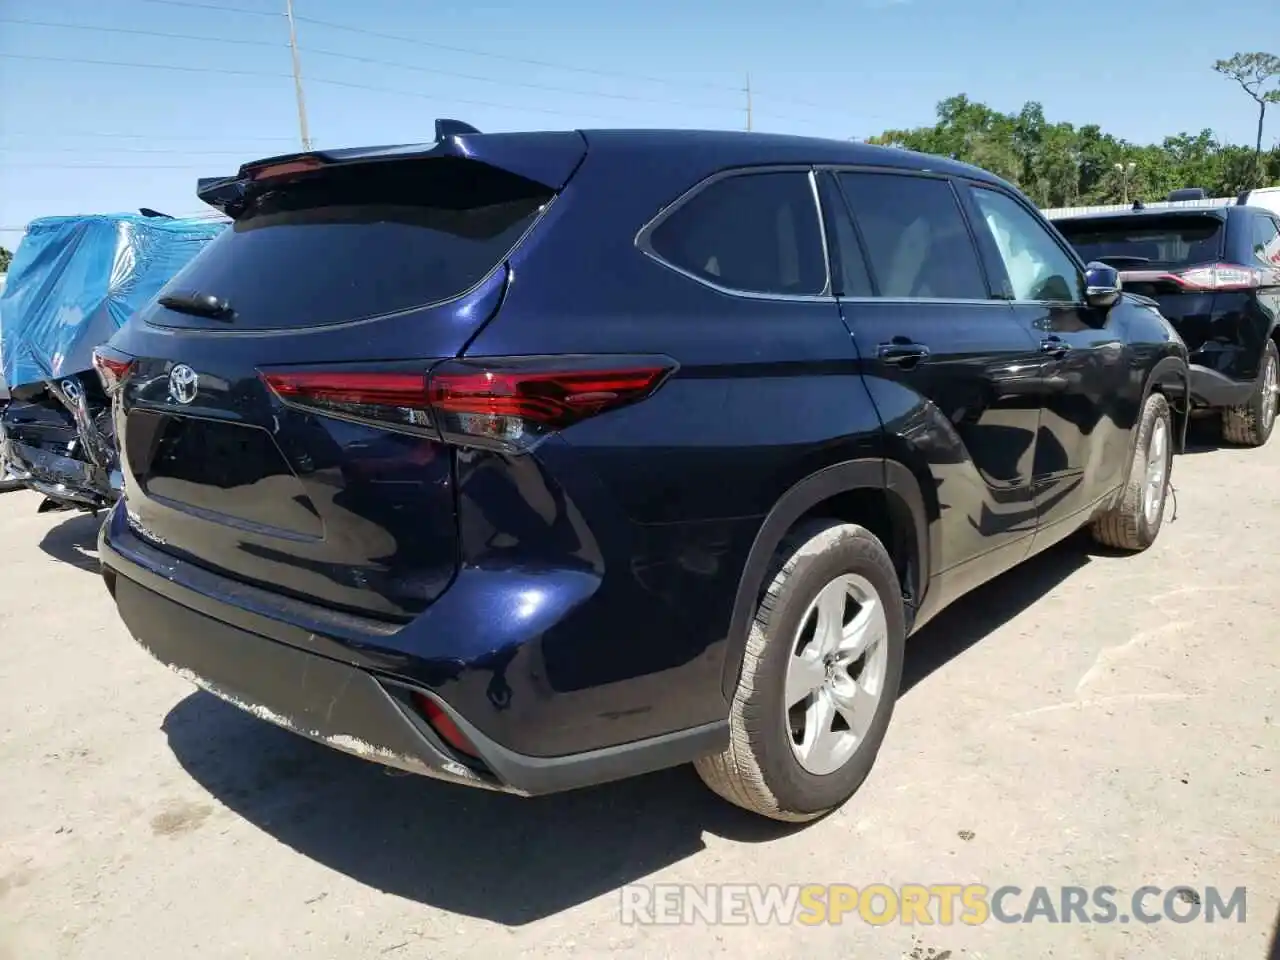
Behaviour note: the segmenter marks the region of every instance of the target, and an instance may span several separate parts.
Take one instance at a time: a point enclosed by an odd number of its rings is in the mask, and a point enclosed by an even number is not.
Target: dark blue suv
[[[894,709],[906,637],[958,596],[1087,525],[1108,545],[1138,551],[1156,539],[1188,399],[1186,348],[1150,301],[1122,295],[1114,268],[1085,264],[1019,192],[983,171],[933,157],[835,141],[725,132],[587,131],[484,135],[455,128],[426,145],[312,152],[246,164],[235,177],[201,181],[200,195],[235,221],[97,356],[118,422],[125,492],[100,534],[104,576],[130,632],[158,658],[213,693],[295,732],[396,768],[524,795],[569,789],[691,761],[717,793],[765,816],[802,821],[839,806],[867,776]]]

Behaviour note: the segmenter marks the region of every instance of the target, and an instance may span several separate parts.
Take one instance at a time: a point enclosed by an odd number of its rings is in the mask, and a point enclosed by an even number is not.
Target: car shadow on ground
[[[907,647],[901,691],[904,696],[916,685],[1030,606],[1089,562],[1092,555],[1111,555],[1108,551],[1093,544],[1086,533],[1080,532],[965,595],[953,603],[911,637]]]
[[[704,850],[706,834],[746,843],[771,841],[803,828],[759,819],[720,800],[702,786],[690,766],[551,797],[524,799],[448,785],[412,776],[390,776],[379,766],[337,752],[260,721],[210,695],[196,692],[176,705],[162,724],[173,753],[190,775],[235,813],[301,854],[371,887],[440,909],[508,925],[520,925],[557,913],[650,875]],[[956,657],[1090,560],[1078,542],[1070,542],[1047,552],[958,602],[910,642],[904,691]]]
[[[1197,455],[1215,452],[1224,449],[1241,449],[1233,445],[1226,443],[1223,436],[1221,418],[1217,416],[1194,416],[1188,425],[1186,440],[1186,448],[1182,451],[1182,455]]]
[[[97,550],[98,533],[104,518],[101,514],[97,516],[83,512],[77,512],[68,515],[66,520],[49,530],[41,540],[39,547],[43,552],[55,560],[69,564],[83,570],[96,574],[101,571]]]

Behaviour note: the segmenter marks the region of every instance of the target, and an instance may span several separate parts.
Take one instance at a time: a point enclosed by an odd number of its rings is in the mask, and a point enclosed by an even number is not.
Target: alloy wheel
[[[883,696],[888,660],[888,631],[883,600],[868,580],[852,573],[833,579],[820,590],[802,618],[792,648],[785,679],[784,707],[789,739],[796,759],[807,772],[821,777],[842,768],[867,736]]]

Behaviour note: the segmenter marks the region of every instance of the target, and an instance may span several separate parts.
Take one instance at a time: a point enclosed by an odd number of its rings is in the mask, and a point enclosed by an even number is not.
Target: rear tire
[[[798,822],[814,819],[845,803],[869,774],[892,715],[901,680],[906,631],[901,586],[890,557],[878,539],[863,527],[824,519],[803,524],[790,534],[776,553],[771,577],[750,629],[741,674],[730,711],[730,744],[723,753],[695,761],[697,772],[710,789],[739,807],[776,820]]]
[[[1223,436],[1229,443],[1247,447],[1259,447],[1266,444],[1273,430],[1276,418],[1277,400],[1277,386],[1280,382],[1280,355],[1274,341],[1268,340],[1265,345],[1253,394],[1249,402],[1239,406],[1224,409],[1222,423]]]
[[[1092,522],[1091,531],[1093,538],[1102,545],[1116,549],[1135,552],[1145,550],[1154,542],[1162,525],[1172,467],[1173,445],[1172,417],[1166,397],[1158,393],[1152,393],[1144,404],[1138,424],[1134,455],[1129,474],[1118,503]]]

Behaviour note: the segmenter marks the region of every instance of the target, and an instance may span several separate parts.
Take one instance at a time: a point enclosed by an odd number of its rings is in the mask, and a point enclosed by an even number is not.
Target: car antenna
[[[1145,209],[1144,203],[1140,199],[1134,201],[1133,205],[1132,210],[1136,211]]]

